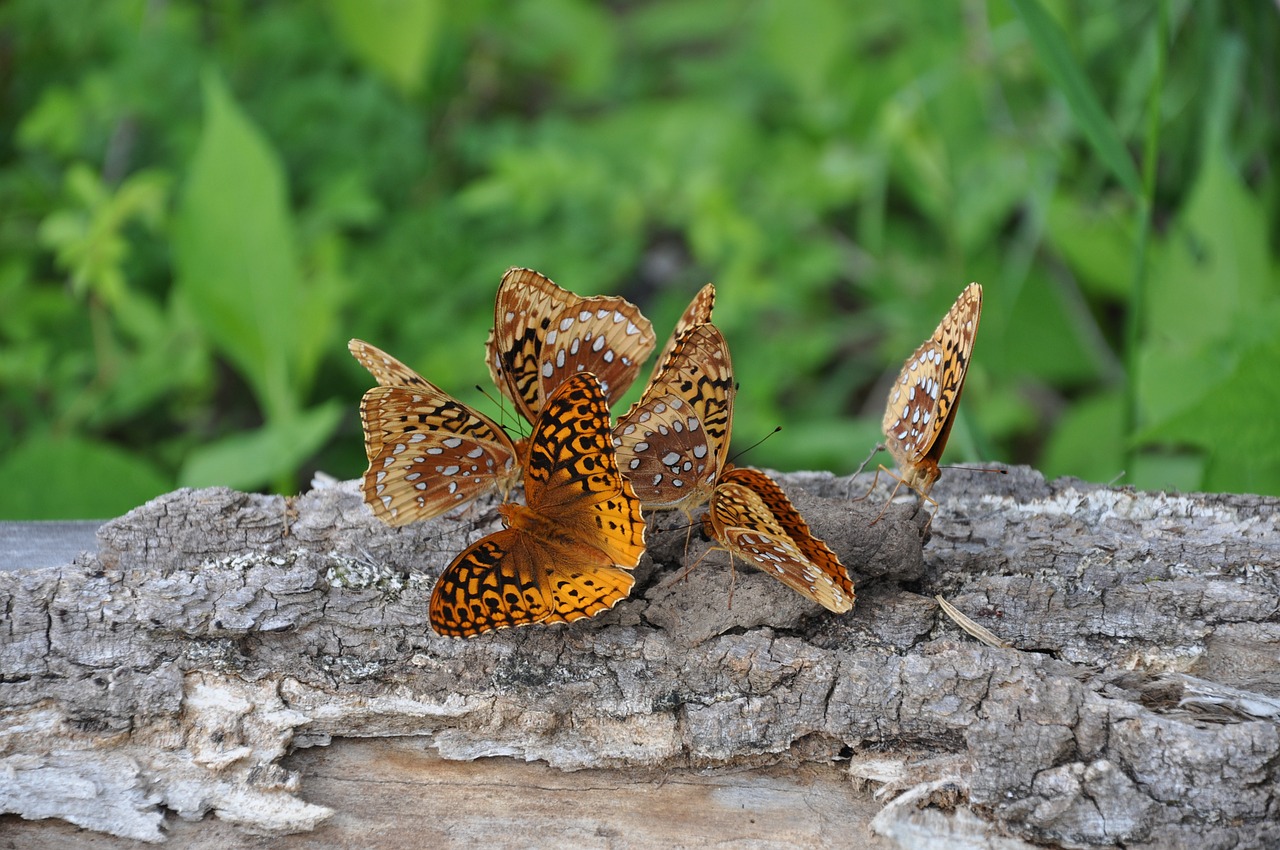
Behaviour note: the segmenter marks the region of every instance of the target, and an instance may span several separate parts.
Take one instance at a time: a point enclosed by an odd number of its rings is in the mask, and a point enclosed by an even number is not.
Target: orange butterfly
[[[751,563],[804,596],[836,613],[845,613],[853,607],[855,599],[854,585],[846,568],[824,542],[813,536],[807,524],[776,482],[757,469],[733,468],[723,472],[712,494],[704,526],[710,536],[731,554]]]
[[[486,344],[488,366],[496,386],[532,424],[546,400],[567,377],[586,370],[598,376],[609,404],[624,394],[638,375],[640,367],[652,351],[656,341],[651,324],[634,305],[622,298],[603,296],[583,298],[566,291],[542,275],[529,269],[511,268],[505,273],[495,301],[495,323]]]
[[[508,502],[498,508],[507,527],[470,545],[443,571],[433,591],[429,609],[430,625],[441,635],[461,637],[518,625],[570,622],[608,610],[629,594],[634,582],[632,571],[645,551],[645,526],[635,494],[619,473],[615,459],[607,401],[601,383],[592,373],[570,375],[547,399],[538,416],[523,459],[526,506]]]
[[[436,387],[407,366],[369,343],[353,338],[348,347],[355,358],[370,371],[380,385],[366,392],[361,402],[361,416],[369,465],[362,479],[362,490],[366,501],[381,520],[392,527],[428,519],[495,490],[505,497],[519,480],[520,449],[497,423]]]

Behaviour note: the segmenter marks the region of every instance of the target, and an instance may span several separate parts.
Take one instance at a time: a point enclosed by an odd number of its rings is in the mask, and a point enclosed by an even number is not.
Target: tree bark
[[[849,614],[832,615],[754,568],[729,562],[695,531],[687,548],[682,515],[653,515],[633,597],[601,617],[567,626],[518,628],[463,641],[434,636],[424,614],[434,577],[462,546],[497,527],[491,506],[396,531],[372,518],[352,482],[287,499],[215,489],[171,492],[102,527],[97,549],[62,567],[0,574],[0,810],[146,841],[163,841],[167,821],[206,817],[276,834],[314,829],[335,809],[308,801],[307,761],[289,753],[340,739],[416,736],[450,761],[505,755],[565,770],[608,770],[620,785],[669,774],[846,770],[851,794],[870,784],[888,804],[872,826],[905,847],[964,833],[978,846],[1015,847],[1025,840],[1074,847],[1259,847],[1280,845],[1280,641],[1277,500],[1251,496],[1146,493],[1041,477],[1024,468],[1005,476],[948,471],[933,493],[941,505],[929,528],[912,503],[894,504],[874,526],[886,492],[852,503],[868,485],[808,472],[780,477],[817,534],[824,537],[858,579],[858,601]],[[941,595],[1011,647],[982,646],[942,614],[932,594]],[[652,847],[670,824],[656,815]],[[645,835],[629,833],[622,846],[645,846]],[[743,790],[744,807],[766,797]],[[830,836],[849,834],[833,819]]]

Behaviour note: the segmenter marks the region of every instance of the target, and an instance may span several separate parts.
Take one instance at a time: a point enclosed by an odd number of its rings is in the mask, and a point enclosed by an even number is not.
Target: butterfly
[[[429,607],[430,626],[441,635],[462,637],[518,625],[570,622],[606,611],[629,594],[635,579],[631,572],[645,550],[645,526],[637,497],[619,473],[612,444],[609,412],[601,381],[589,372],[569,376],[548,398],[535,423],[523,460],[526,506],[508,502],[498,507],[507,528],[480,539],[459,554],[441,575],[434,588]]]
[[[846,568],[824,542],[813,536],[804,520],[778,484],[761,471],[744,468],[732,468],[723,473],[712,494],[704,525],[708,534],[731,554],[751,563],[804,596],[836,613],[845,613],[853,607],[855,599],[854,585]]]
[[[962,392],[978,327],[982,304],[982,286],[972,282],[960,295],[932,335],[906,361],[890,392],[882,427],[886,437],[886,445],[901,474],[900,484],[904,483],[930,501],[929,492],[940,475],[938,464],[955,420],[954,413]]]
[[[529,422],[533,423],[546,400],[566,378],[584,370],[597,374],[609,404],[622,396],[634,381],[657,342],[650,323],[633,304],[619,297],[600,296],[583,298],[566,291],[536,271],[514,267],[505,273],[495,301],[495,322],[486,344],[486,361],[495,384]]]
[[[436,517],[457,506],[496,490],[506,497],[519,480],[520,448],[497,423],[436,387],[406,365],[367,342],[353,338],[347,345],[353,356],[370,371],[380,385],[366,392],[360,405],[368,466],[362,478],[362,493],[375,514],[388,525],[399,526]]]
[[[619,420],[614,433],[620,466],[646,509],[679,509],[687,513],[707,500],[724,465],[729,445],[735,388],[729,350],[719,330],[712,323],[686,321],[708,291],[713,300],[714,291],[709,284],[686,312],[666,348],[666,354],[642,396]]]

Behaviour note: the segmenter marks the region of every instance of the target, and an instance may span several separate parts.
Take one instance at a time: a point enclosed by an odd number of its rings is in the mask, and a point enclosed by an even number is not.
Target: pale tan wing
[[[677,340],[663,370],[653,379],[642,398],[620,419],[614,433],[619,466],[646,508],[691,510],[707,500],[724,465],[730,441],[733,399],[735,392],[733,372],[727,345],[715,325],[703,323],[686,330]]]
[[[510,269],[504,277],[495,302],[495,325],[487,343],[487,362],[495,383],[531,423],[549,396],[569,375],[588,370],[599,377],[611,402],[627,391],[656,343],[651,324],[634,305],[622,298],[603,296],[582,298],[561,288],[542,275],[527,269]]]
[[[380,386],[427,387],[435,388],[414,370],[374,345],[359,339],[351,339],[348,344],[349,351],[358,362],[368,370]]]
[[[695,326],[711,322],[715,298],[715,286],[709,282],[697,293],[678,320],[671,335],[657,358],[647,386],[652,386],[657,380],[659,375],[666,369],[680,339]]]
[[[720,480],[746,486],[763,502],[772,518],[807,560],[831,578],[849,598],[851,604],[854,597],[854,586],[847,569],[825,542],[813,534],[807,523],[779,485],[765,473],[755,469],[736,467],[724,472]]]
[[[739,476],[736,480],[726,480],[718,484],[712,496],[706,523],[714,538],[731,553],[751,563],[801,594],[836,613],[842,613],[852,609],[855,599],[853,585],[847,571],[830,550],[806,532],[806,549],[813,551],[815,542],[828,556],[813,561],[783,526],[766,500],[752,488],[755,483],[751,478]],[[788,499],[786,505],[794,513]]]
[[[973,282],[963,291],[932,335],[906,361],[890,393],[882,425],[888,448],[908,485],[926,495],[939,475],[938,464],[954,421],[954,413],[963,389],[981,313],[983,287]]]
[[[369,464],[361,482],[364,499],[382,521],[393,526],[429,519],[490,491],[509,492],[519,473],[517,447],[496,423],[425,381],[421,387],[385,386],[367,390],[360,406]]]
[[[634,305],[622,298],[599,296],[579,300],[561,313],[546,334],[540,356],[539,375],[543,398],[549,397],[567,378],[581,372],[592,372],[599,379],[609,406],[619,399],[632,385],[656,344],[651,324]]]

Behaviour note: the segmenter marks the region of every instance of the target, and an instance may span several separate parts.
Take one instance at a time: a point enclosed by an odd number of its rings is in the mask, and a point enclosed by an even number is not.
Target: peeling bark
[[[988,834],[973,846],[1014,847],[1027,840],[1076,847],[1239,847],[1279,845],[1280,717],[1280,538],[1276,500],[1248,496],[1174,495],[1117,490],[1015,470],[1003,477],[949,471],[932,494],[942,503],[922,546],[923,520],[904,503],[871,527],[885,494],[850,502],[866,485],[808,472],[781,478],[810,524],[856,574],[859,600],[850,614],[833,616],[752,567],[729,563],[695,532],[686,552],[682,516],[656,516],[633,597],[596,620],[457,640],[435,637],[424,620],[432,580],[464,544],[495,527],[491,506],[399,531],[378,524],[350,483],[287,500],[219,489],[170,493],[101,528],[98,550],[62,567],[0,575],[0,810],[30,818],[57,817],[96,830],[147,841],[163,840],[165,817],[217,818],[275,834],[312,829],[331,809],[305,801],[307,776],[285,766],[289,751],[351,737],[420,736],[448,760],[508,755],[565,769],[675,770],[847,763],[852,778],[901,795],[876,818],[876,830],[908,847],[924,836]],[[992,649],[969,638],[938,608],[936,592],[1012,647]]]

